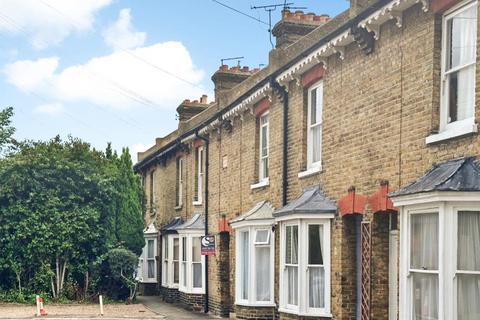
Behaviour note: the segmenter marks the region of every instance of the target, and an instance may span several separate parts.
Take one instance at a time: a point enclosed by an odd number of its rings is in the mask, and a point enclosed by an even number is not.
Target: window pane
[[[174,279],[173,279],[175,284],[178,284],[179,282],[179,262],[173,262],[174,272]]]
[[[480,212],[471,212],[465,211],[458,213],[458,243],[457,270],[480,271]]]
[[[154,258],[154,240],[148,240],[148,251],[147,258]]]
[[[201,242],[200,237],[196,237],[192,238],[192,261],[195,262],[200,262],[201,260]]]
[[[447,21],[447,34],[450,38],[448,42],[449,50],[449,62],[448,69],[454,68],[475,61],[476,53],[476,21],[477,13],[476,6],[471,6],[470,8],[459,13]]]
[[[438,319],[438,275],[434,274],[430,274],[414,273],[412,281],[413,281],[413,320],[431,320]]]
[[[314,89],[310,91],[310,125],[318,123],[317,122],[317,89]]]
[[[149,260],[147,261],[148,265],[148,278],[155,278],[155,261],[153,260]]]
[[[309,308],[325,308],[324,300],[325,284],[324,267],[309,267]]]
[[[296,264],[298,263],[298,259],[297,255],[298,251],[298,226],[287,226],[286,229],[286,263],[289,264]]]
[[[256,233],[255,243],[267,243],[267,242],[269,239],[269,230],[257,230]]]
[[[187,266],[186,262],[183,262],[182,265],[182,277],[183,277],[182,281],[182,285],[185,286],[186,286],[187,274]]]
[[[193,287],[196,288],[201,288],[202,286],[202,267],[201,263],[194,263],[192,264],[193,272]]]
[[[411,269],[434,270],[438,270],[438,213],[429,213],[427,214],[415,214],[411,215],[411,241],[410,245],[411,253]]]
[[[247,232],[242,232],[241,235],[241,246],[242,258],[243,258],[241,266],[241,277],[242,281],[241,294],[242,299],[247,300],[248,298],[248,292],[249,288],[248,284],[249,278],[249,267],[250,263],[249,254],[249,233]]]
[[[269,174],[268,167],[268,156],[267,158],[263,158],[261,161],[262,169],[262,174],[261,178],[268,178]]]
[[[187,253],[186,255],[187,251],[187,240],[186,242],[187,238],[186,237],[182,237],[182,261],[187,261]]]
[[[287,276],[287,284],[288,288],[287,295],[287,303],[291,305],[298,305],[298,267],[291,266],[287,266],[286,268]]]
[[[310,130],[311,136],[312,158],[312,163],[316,163],[316,162],[320,161],[320,157],[321,139],[321,131],[322,125],[318,125],[314,127],[313,126]]]
[[[308,263],[312,265],[323,265],[323,249],[322,245],[323,231],[323,225],[308,225]]]
[[[173,241],[173,260],[179,260],[179,240],[178,238],[174,238]]]
[[[480,275],[471,275],[464,274],[460,275],[457,275],[457,310],[458,320],[475,320],[480,319]]]
[[[473,117],[474,113],[475,87],[475,66],[470,66],[459,71],[452,73],[448,76],[449,105],[448,110],[448,123],[466,119]]]
[[[256,301],[270,301],[270,247],[255,247],[255,255],[256,263],[255,267],[256,273]]]
[[[261,153],[262,157],[265,156],[267,156],[268,152],[268,140],[267,142],[268,136],[268,128],[265,126],[264,126],[260,129],[262,130],[261,137],[262,135],[261,146]]]

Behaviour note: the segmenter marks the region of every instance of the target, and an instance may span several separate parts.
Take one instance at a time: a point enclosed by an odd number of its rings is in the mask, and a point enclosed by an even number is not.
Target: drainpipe
[[[205,190],[204,194],[205,202],[205,235],[208,235],[208,211],[209,189],[209,140],[207,137],[199,135],[197,130],[194,135],[199,139],[205,141]],[[208,274],[208,256],[205,256],[205,291],[204,310],[205,314],[209,312],[209,295],[208,291],[209,287]]]
[[[287,155],[288,147],[288,118],[289,96],[287,91],[284,86],[281,86],[273,77],[271,80],[271,86],[281,94],[282,94],[283,106],[283,164],[282,177],[283,181],[282,186],[282,200],[283,206],[287,205],[288,178],[288,153]]]

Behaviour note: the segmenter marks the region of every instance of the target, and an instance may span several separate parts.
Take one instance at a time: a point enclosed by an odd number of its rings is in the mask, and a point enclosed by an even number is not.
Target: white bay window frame
[[[396,207],[400,207],[400,301],[398,305],[402,306],[399,311],[400,320],[413,320],[413,302],[414,294],[412,284],[412,278],[415,271],[410,269],[411,261],[411,217],[415,215],[433,213],[438,214],[438,270],[416,270],[426,274],[438,274],[438,316],[438,320],[464,320],[457,317],[457,289],[458,275],[465,274],[480,275],[480,271],[462,270],[457,270],[458,238],[458,214],[463,211],[480,212],[480,194],[476,192],[435,192],[431,194],[421,194],[410,196],[403,196],[393,200]]]
[[[315,218],[310,215],[305,215],[305,217],[295,217],[287,216],[276,219],[279,223],[280,232],[280,269],[279,273],[280,277],[280,294],[279,292],[280,303],[279,312],[295,314],[303,316],[332,317],[331,310],[331,249],[330,245],[331,229],[331,220],[334,214],[326,214],[321,218]],[[309,273],[312,267],[322,267],[324,272],[324,308],[313,308],[309,306],[310,295],[309,292]],[[308,262],[309,245],[308,240],[308,225],[322,225],[323,234],[322,238],[323,244],[323,265],[309,265]],[[292,226],[298,226],[298,249],[297,264],[290,264],[286,263],[286,228]],[[290,266],[297,266],[297,305],[288,304],[288,278],[287,267]]]
[[[137,276],[140,282],[145,283],[157,283],[157,262],[156,258],[157,254],[157,239],[156,234],[145,234],[144,238],[145,240],[145,245],[139,258],[139,267],[137,272]],[[153,275],[151,278],[149,275],[149,262],[153,262]],[[149,246],[151,242],[153,247],[153,252],[149,253]]]
[[[179,282],[180,284],[179,291],[192,294],[205,294],[205,275],[204,273],[205,257],[199,253],[200,257],[200,261],[194,261],[193,245],[195,240],[200,241],[200,239],[203,235],[203,234],[189,232],[187,231],[179,231],[181,260],[181,264],[184,264],[185,270],[181,269]],[[201,286],[196,288],[194,285],[195,281],[194,276],[194,265],[200,265],[201,275]],[[183,261],[183,254],[185,248],[186,259],[187,260]],[[198,245],[201,246],[199,241]],[[200,247],[197,248],[201,251]]]
[[[452,48],[452,41],[449,27],[449,23],[456,19],[464,19],[458,16],[472,8],[477,16],[477,0],[469,0],[467,1],[462,1],[450,9],[443,15],[442,22],[442,44],[441,67],[441,91],[440,114],[440,128],[439,133],[430,136],[426,138],[426,143],[432,143],[464,135],[470,133],[477,132],[477,126],[475,122],[476,66],[476,48],[471,50],[474,53],[470,60],[454,66],[450,66],[450,60]],[[451,77],[457,76],[457,87],[463,86],[458,83],[460,75],[464,81],[469,78],[467,82],[471,88],[462,88],[459,90],[468,90],[460,96],[469,103],[462,112],[470,114],[463,119],[452,119],[450,112],[450,107]],[[477,25],[476,22],[471,36],[475,47],[477,40]],[[455,35],[458,36],[467,32],[456,32]],[[457,105],[457,112],[460,112],[460,105]]]
[[[271,229],[273,221],[265,221],[261,222],[257,221],[253,225],[251,221],[241,222],[234,226],[235,230],[236,248],[236,286],[235,305],[262,307],[273,307],[276,305],[274,301],[274,275],[275,247],[274,234]],[[256,259],[257,259],[256,250],[260,248],[269,248],[269,264],[268,268],[269,274],[269,301],[258,300],[257,293],[257,288],[258,280],[256,276],[258,267]],[[264,232],[268,232],[266,241],[257,241],[258,232]],[[243,234],[248,233],[248,247],[245,249],[241,243]],[[242,266],[247,266],[247,275],[244,274]],[[246,297],[244,300],[244,288],[245,284],[247,288]],[[248,253],[248,261],[245,260],[244,252]],[[245,283],[245,275],[247,278]]]
[[[162,236],[162,273],[162,286],[170,288],[178,288],[180,281],[180,258],[181,253],[180,246],[180,239],[178,234],[170,234]],[[178,248],[178,259],[174,259],[174,243],[176,239],[179,243]],[[179,281],[177,282],[174,281],[175,271],[175,267],[176,263],[178,265]]]

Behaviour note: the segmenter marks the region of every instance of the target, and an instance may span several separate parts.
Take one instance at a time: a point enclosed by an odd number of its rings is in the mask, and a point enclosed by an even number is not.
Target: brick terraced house
[[[480,167],[480,141],[476,126],[480,119],[480,70],[475,67],[479,61],[478,2],[470,0],[351,0],[350,9],[331,19],[326,16],[285,11],[273,31],[278,45],[270,53],[268,66],[260,70],[223,66],[212,76],[215,87],[215,102],[208,103],[206,95],[197,101],[184,100],[178,108],[179,120],[178,129],[165,137],[157,139],[154,147],[140,154],[135,169],[142,175],[147,199],[145,249],[140,261],[142,289],[145,293],[158,294],[168,301],[178,301],[193,309],[241,319],[414,319],[467,320],[480,319]],[[215,256],[203,256],[201,251],[203,235],[215,236]]]

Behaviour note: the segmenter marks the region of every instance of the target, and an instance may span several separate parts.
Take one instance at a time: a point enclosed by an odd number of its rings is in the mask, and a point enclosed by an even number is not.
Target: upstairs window
[[[442,94],[441,131],[450,130],[454,130],[466,124],[473,124],[474,120],[475,100],[475,74],[477,30],[477,1],[464,1],[462,5],[444,15],[443,22],[443,39]]]
[[[201,204],[202,202],[203,197],[202,195],[203,185],[204,167],[203,163],[204,155],[204,150],[203,146],[200,146],[196,148],[195,160],[195,168],[196,172],[195,179],[195,201],[193,201],[197,204]]]
[[[260,116],[259,121],[259,181],[264,181],[268,179],[269,175],[269,116],[268,112],[266,112]]]
[[[156,197],[156,171],[154,170],[153,169],[150,173],[150,200],[150,209],[151,213],[155,213]]]
[[[182,206],[183,202],[183,159],[178,157],[177,162],[177,166],[176,187],[176,205],[177,207]]]
[[[323,93],[323,81],[314,84],[311,88],[308,89],[308,104],[307,127],[307,169],[320,168],[321,164],[321,150],[322,128]]]

